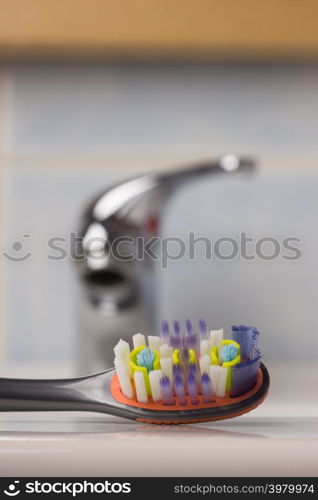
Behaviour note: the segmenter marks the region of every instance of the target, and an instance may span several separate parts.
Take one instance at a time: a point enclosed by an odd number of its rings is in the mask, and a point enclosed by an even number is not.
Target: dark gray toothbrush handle
[[[82,411],[86,411],[92,406],[102,402],[102,374],[81,378],[68,379],[46,380],[20,379],[0,378],[0,411]]]

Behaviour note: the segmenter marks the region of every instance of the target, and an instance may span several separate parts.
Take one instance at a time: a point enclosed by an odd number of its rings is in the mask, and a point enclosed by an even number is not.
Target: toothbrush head
[[[207,327],[203,319],[199,321],[199,334],[197,334],[192,322],[188,320],[185,326],[185,333],[183,337],[179,322],[174,322],[172,330],[167,322],[163,322],[161,337],[149,336],[149,348],[146,344],[137,346],[138,353],[136,357],[136,348],[131,351],[128,344],[121,341],[115,348],[115,364],[116,370],[110,382],[110,391],[113,399],[122,410],[126,410],[124,415],[141,422],[164,424],[170,424],[204,422],[236,417],[254,409],[265,399],[269,386],[269,373],[262,363],[258,344],[259,332],[253,327],[233,327],[233,332],[239,331],[245,351],[241,356],[240,345],[237,341],[223,338],[223,330],[211,331],[210,340],[206,338]],[[185,340],[183,346],[175,342],[176,338]],[[133,344],[136,344],[136,336],[133,336]],[[203,340],[199,340],[203,333]]]

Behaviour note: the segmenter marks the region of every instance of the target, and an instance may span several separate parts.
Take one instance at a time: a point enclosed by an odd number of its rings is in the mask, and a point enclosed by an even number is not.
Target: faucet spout
[[[144,235],[150,232],[152,236],[158,232],[159,228],[158,220],[165,202],[185,183],[199,178],[206,175],[214,175],[252,172],[255,167],[255,162],[248,158],[240,158],[233,154],[228,154],[215,161],[208,161],[195,164],[190,167],[162,173],[152,173],[131,179],[107,189],[91,203],[84,217],[84,225],[82,230],[83,244],[83,250],[89,254],[91,249],[87,243],[92,243],[94,235],[98,237],[105,236],[105,252],[116,237]],[[93,250],[97,246],[93,243]],[[86,237],[89,233],[90,238]],[[89,267],[89,258],[87,263]]]

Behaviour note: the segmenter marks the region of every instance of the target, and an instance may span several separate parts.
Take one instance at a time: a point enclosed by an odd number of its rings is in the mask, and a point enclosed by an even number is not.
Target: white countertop
[[[290,364],[276,364],[268,367],[271,375],[271,389],[267,400],[253,412],[232,420],[196,425],[163,426],[145,425],[114,417],[87,413],[9,413],[0,415],[0,475],[5,476],[110,476],[280,476],[316,476],[318,471],[318,416],[317,391],[313,392],[313,383],[316,379],[317,367],[313,365],[298,365],[297,369],[290,373]]]

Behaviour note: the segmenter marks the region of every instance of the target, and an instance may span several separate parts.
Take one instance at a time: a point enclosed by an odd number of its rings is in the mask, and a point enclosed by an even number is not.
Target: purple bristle
[[[198,339],[197,335],[193,334],[189,336],[189,340],[191,347],[191,348],[196,349],[196,348],[198,345]]]
[[[257,359],[260,355],[259,340],[259,335],[260,337],[259,331],[254,327],[250,327],[247,332],[248,336],[248,358],[251,360]]]
[[[231,397],[236,397],[250,390],[256,383],[258,370],[260,366],[261,361],[261,357],[256,358],[258,359],[252,360],[248,360],[242,363],[237,364],[232,367],[232,375],[231,388],[230,393]]]
[[[175,344],[177,349],[180,349],[182,345],[182,341],[180,337],[179,336],[175,336]]]
[[[176,395],[178,402],[180,405],[184,405],[186,404],[186,400],[185,389],[182,377],[181,375],[176,375],[174,378],[174,387]]]
[[[185,362],[183,363],[188,363],[189,359],[189,350],[187,346],[188,345],[184,345],[181,352],[182,360]]]
[[[214,400],[213,395],[212,386],[210,378],[208,374],[204,373],[201,378],[201,379],[202,399],[204,403],[210,403]]]
[[[187,369],[188,367],[188,371],[189,375],[190,373],[195,377],[196,385],[198,393],[201,391],[200,376],[200,375],[197,364],[195,363],[189,363]]]
[[[256,359],[260,356],[259,341],[259,332],[257,328],[243,325],[238,326],[232,326],[232,339],[239,343],[240,347],[241,358],[243,361],[248,360],[252,360]]]
[[[173,348],[174,349],[180,349],[181,347],[182,341],[181,339],[180,326],[178,321],[174,321],[173,325],[174,329],[174,335],[171,336],[171,345]]]
[[[187,385],[189,397],[191,404],[198,404],[198,402],[197,383],[195,375],[192,371],[190,371],[187,376]]]
[[[169,330],[169,326],[168,322],[164,320],[161,324],[161,340],[162,344],[170,344],[170,337]]]
[[[184,343],[185,341],[185,346],[187,350],[191,349],[192,347],[191,343],[191,339],[189,335],[186,335],[185,339]]]
[[[194,332],[192,321],[188,320],[186,322],[186,328],[187,332],[186,339],[186,346],[190,349],[198,350],[199,341],[198,337]]]
[[[180,326],[178,321],[174,321],[174,331],[175,335],[180,335]]]
[[[235,326],[232,326],[232,339],[237,342],[240,346],[240,349],[241,359],[247,359],[248,357],[249,344],[247,330],[248,332],[248,327],[243,325],[237,326],[233,325]]]
[[[171,383],[169,377],[165,376],[163,376],[160,380],[162,403],[165,405],[174,405],[175,403],[173,393],[173,388]]]
[[[193,325],[191,321],[190,320],[186,320],[186,326],[187,332],[189,335],[193,334]]]
[[[200,335],[202,339],[208,338],[208,331],[206,321],[203,319],[199,319],[199,325]]]
[[[181,347],[181,339],[179,322],[178,321],[174,321],[173,324],[173,328],[174,334],[170,335],[170,345],[171,345],[173,349],[180,349]]]
[[[181,339],[180,337],[175,335],[170,337],[170,343],[173,349],[180,349],[181,347]]]
[[[197,367],[196,363],[189,363],[188,367],[188,371],[196,375],[197,371]]]
[[[168,322],[164,320],[163,322],[162,320],[161,327],[161,331],[163,335],[169,335],[169,326]]]
[[[176,376],[182,376],[182,369],[180,365],[173,365],[173,375]]]

